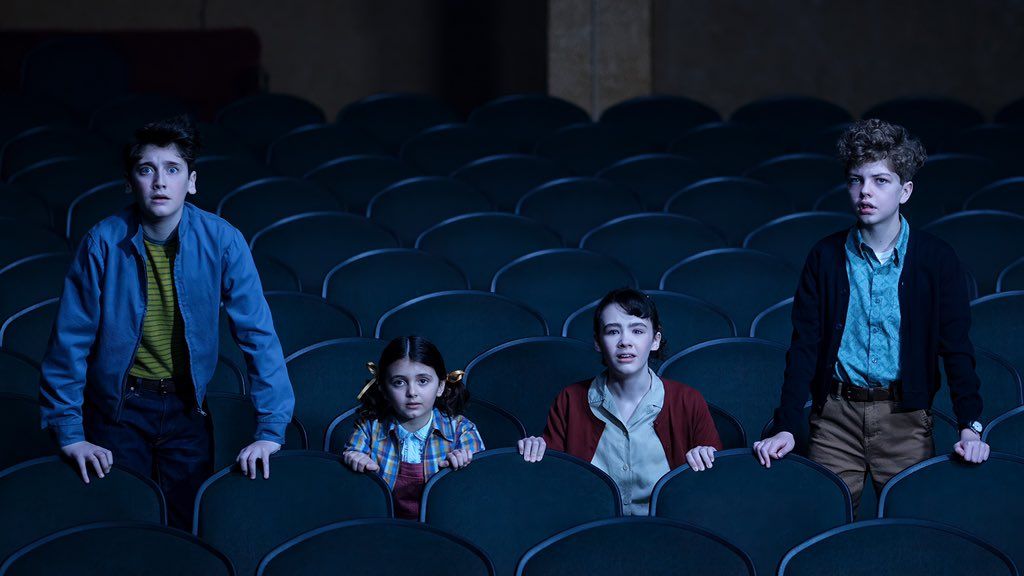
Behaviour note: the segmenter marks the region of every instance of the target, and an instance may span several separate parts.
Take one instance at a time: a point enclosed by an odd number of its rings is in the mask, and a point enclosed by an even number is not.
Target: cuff
[[[259,422],[256,429],[255,440],[260,441],[271,441],[279,444],[283,447],[285,443],[285,431],[288,423],[272,422]]]
[[[63,447],[75,443],[86,440],[83,427],[80,423],[73,425],[67,425],[63,426],[57,425],[50,427],[51,432],[54,436],[60,447]]]

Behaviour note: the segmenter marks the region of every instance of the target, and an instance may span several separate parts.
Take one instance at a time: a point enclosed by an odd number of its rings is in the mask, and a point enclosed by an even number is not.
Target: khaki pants
[[[891,401],[855,402],[829,396],[820,415],[815,412],[810,416],[809,458],[836,473],[848,486],[852,495],[855,514],[858,508],[866,474],[871,475],[875,490],[879,493],[886,482],[901,471],[934,455],[933,428],[932,416],[925,410],[901,413],[894,411],[895,403]]]

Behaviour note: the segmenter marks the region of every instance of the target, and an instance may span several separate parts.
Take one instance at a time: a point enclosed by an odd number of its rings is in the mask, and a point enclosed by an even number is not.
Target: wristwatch
[[[966,426],[965,426],[960,429],[969,429],[981,436],[984,429],[984,427],[981,422],[975,420],[968,422]]]

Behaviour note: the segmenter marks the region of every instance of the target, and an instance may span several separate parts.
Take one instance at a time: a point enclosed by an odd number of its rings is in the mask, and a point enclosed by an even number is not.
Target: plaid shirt
[[[428,480],[439,471],[440,465],[449,453],[455,450],[464,449],[474,453],[484,450],[484,444],[475,424],[463,416],[449,417],[436,408],[433,411],[433,425],[426,443],[422,460],[425,472],[424,477]],[[371,456],[380,466],[379,474],[387,483],[390,488],[394,487],[401,460],[401,449],[397,431],[398,424],[392,417],[382,421],[362,419],[356,424],[353,433],[346,445],[344,451],[358,451]]]

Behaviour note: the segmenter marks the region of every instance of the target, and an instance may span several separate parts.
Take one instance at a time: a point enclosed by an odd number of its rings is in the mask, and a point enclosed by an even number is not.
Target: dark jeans
[[[162,394],[158,392],[130,387],[126,394],[120,420],[116,422],[86,408],[84,415],[86,440],[113,451],[115,464],[131,469],[143,476],[152,478],[160,487],[166,499],[169,526],[191,532],[195,496],[200,485],[213,474],[212,434],[209,418],[197,412],[188,392]]]

